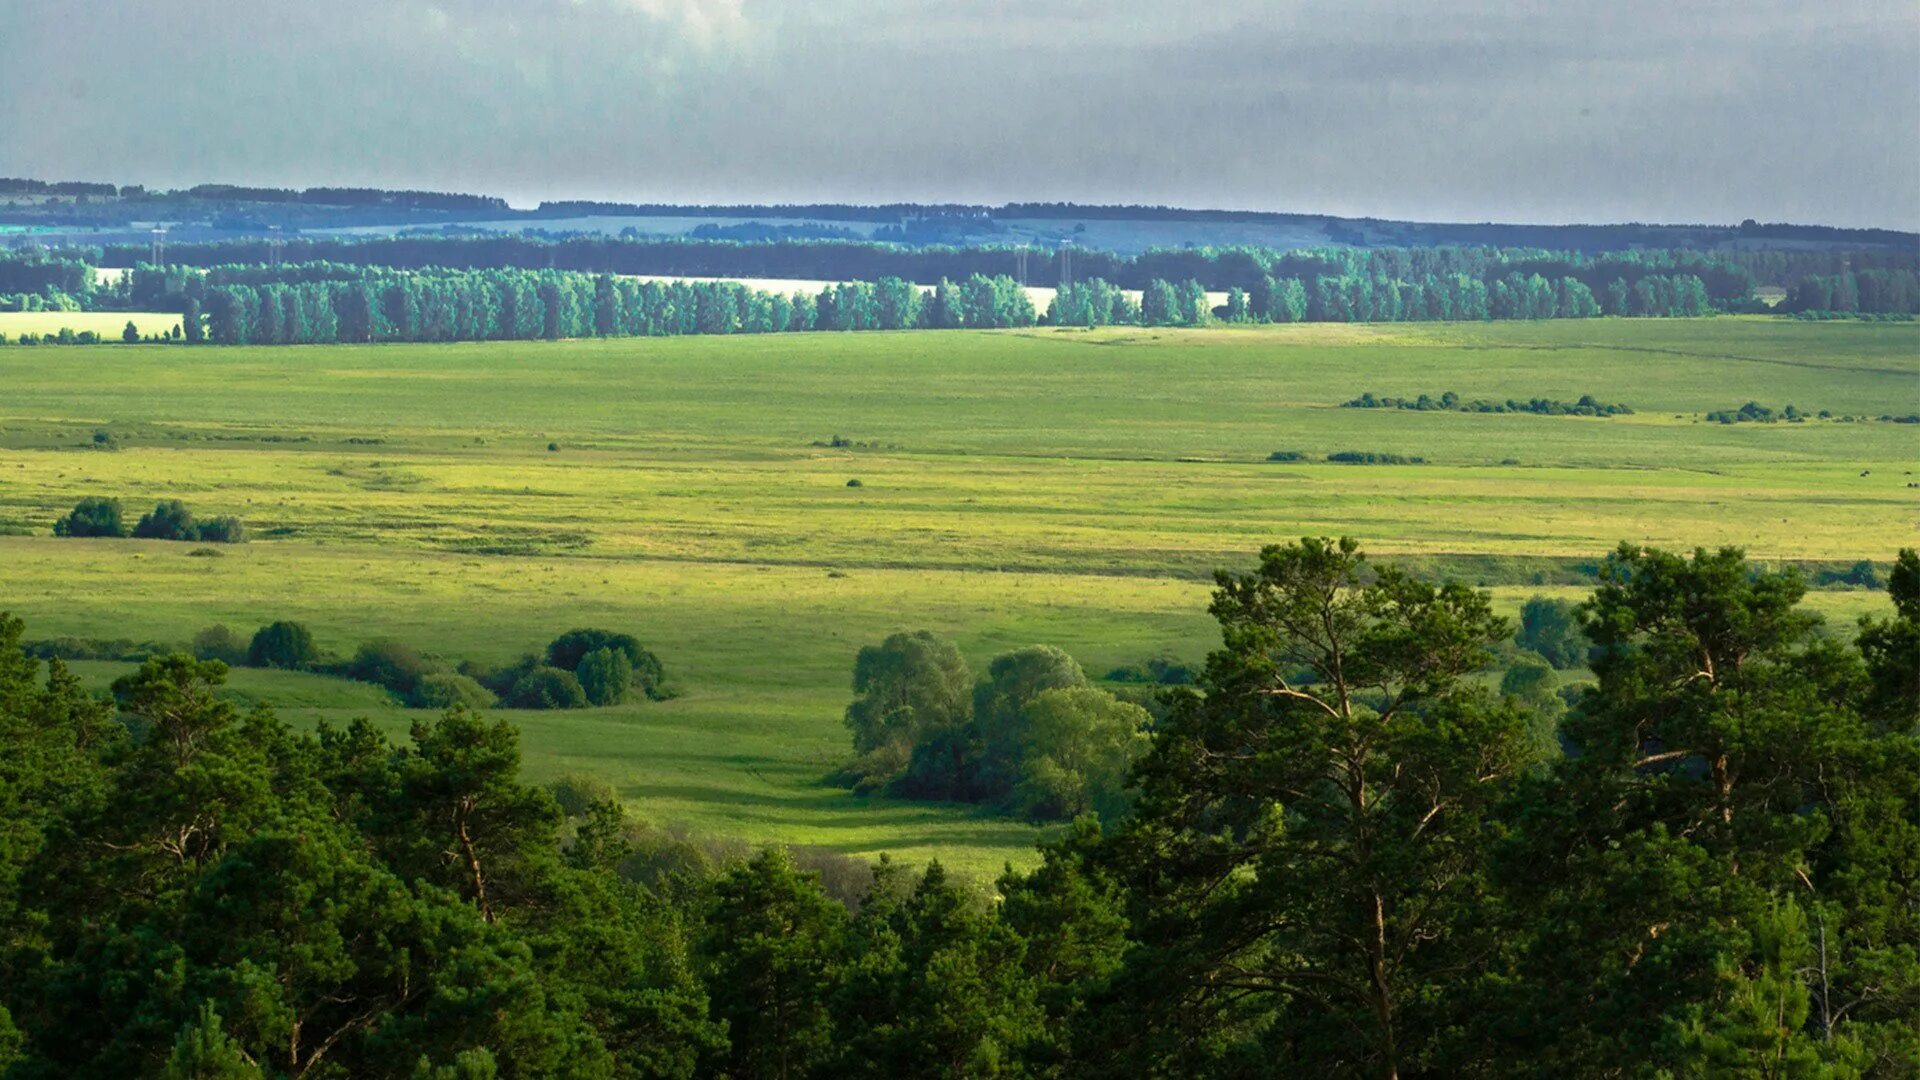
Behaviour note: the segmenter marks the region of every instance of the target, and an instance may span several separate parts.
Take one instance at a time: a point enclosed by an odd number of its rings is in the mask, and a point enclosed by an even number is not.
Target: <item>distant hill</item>
[[[1920,233],[1784,223],[1535,225],[1520,223],[1442,223],[1290,213],[1132,205],[1105,206],[1064,203],[932,204],[681,205],[578,201],[545,202],[530,210],[514,210],[501,198],[480,195],[359,188],[272,189],[210,183],[172,192],[94,182],[0,179],[0,241],[95,244],[144,240],[155,226],[164,226],[175,241],[232,240],[276,234],[378,236],[423,232],[755,240],[822,238],[878,240],[910,247],[1008,245],[1066,246],[1129,255],[1156,248],[1251,246],[1279,250],[1330,246],[1389,247],[1480,245],[1594,253],[1647,248],[1713,251],[1920,250]]]

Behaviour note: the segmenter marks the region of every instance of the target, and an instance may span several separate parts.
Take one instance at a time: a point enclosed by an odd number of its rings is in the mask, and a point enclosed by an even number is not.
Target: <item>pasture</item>
[[[955,638],[975,663],[1033,641],[1065,646],[1094,674],[1165,651],[1196,661],[1211,644],[1206,574],[1249,564],[1258,546],[1308,533],[1355,534],[1375,553],[1489,585],[1509,610],[1536,591],[1575,595],[1566,584],[1621,539],[1678,547],[1739,543],[1760,559],[1842,564],[1912,545],[1920,506],[1920,426],[1872,421],[1717,425],[1701,415],[1747,402],[1868,418],[1920,410],[1920,326],[1727,318],[1518,324],[874,333],[441,345],[0,349],[0,606],[29,619],[29,633],[184,640],[201,626],[301,619],[334,652],[389,635],[456,659],[505,661],[578,624],[631,630],[662,656],[679,698],[580,712],[516,713],[534,779],[576,769],[605,774],[643,818],[716,834],[948,860],[978,874],[1030,857],[1031,828],[957,808],[856,798],[821,781],[847,749],[840,723],[854,651],[893,630],[926,627]],[[134,516],[162,497],[245,519],[256,540],[199,556],[193,544],[51,538],[50,523],[83,495],[117,495]],[[365,714],[398,733],[410,716],[364,686],[307,676],[246,672],[234,689],[303,722]],[[1451,390],[1468,399],[1595,397],[1637,410],[1614,418],[1339,409],[1364,391],[1404,397]],[[1884,603],[1869,592],[1819,591],[1812,602],[1839,625]],[[1344,449],[1422,456],[1424,465],[1334,465],[1318,459]],[[85,673],[103,685],[123,666],[95,663]]]

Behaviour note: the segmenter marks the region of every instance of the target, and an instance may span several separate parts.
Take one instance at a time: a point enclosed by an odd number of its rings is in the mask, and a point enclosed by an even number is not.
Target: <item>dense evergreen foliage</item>
[[[997,904],[935,865],[915,874],[884,862],[846,894],[777,849],[723,865],[666,858],[600,785],[568,777],[547,792],[522,782],[515,730],[456,706],[395,744],[363,722],[300,734],[263,709],[242,715],[221,692],[225,664],[184,655],[150,658],[102,699],[87,695],[61,662],[28,659],[18,619],[0,624],[0,1075],[233,1077],[1912,1076],[1920,1064],[1920,558],[1904,551],[1888,577],[1893,613],[1863,620],[1851,644],[1801,610],[1798,574],[1761,571],[1732,550],[1686,556],[1622,545],[1576,618],[1596,679],[1539,738],[1550,668],[1516,664],[1499,694],[1479,678],[1510,629],[1480,592],[1370,564],[1350,540],[1270,547],[1251,572],[1219,574],[1212,607],[1223,641],[1193,686],[1169,689],[1150,723],[1102,693],[1059,651],[1034,647],[999,656],[978,681],[948,643],[907,633],[861,652],[848,728],[887,781],[914,774],[924,745],[965,769],[924,775],[1017,795],[1036,775],[1039,804],[1070,813],[1089,789],[1059,780],[1125,771],[1118,795],[1049,840],[1038,868],[1000,879]],[[565,635],[540,661],[597,664],[628,651],[595,630]],[[1537,610],[1525,632],[1537,647],[1571,642],[1565,609]],[[380,647],[361,660],[406,668],[403,652]]]

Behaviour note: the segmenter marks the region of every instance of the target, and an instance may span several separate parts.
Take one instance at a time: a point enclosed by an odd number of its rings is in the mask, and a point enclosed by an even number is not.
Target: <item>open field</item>
[[[575,624],[630,629],[660,653],[683,696],[665,703],[563,713],[519,713],[533,777],[579,768],[605,772],[644,817],[729,835],[945,858],[982,874],[1026,852],[1032,830],[961,809],[857,799],[819,782],[845,749],[839,721],[854,650],[892,630],[924,626],[954,636],[978,665],[1000,650],[1041,640],[1068,647],[1092,673],[1167,650],[1196,660],[1211,645],[1204,572],[1247,564],[1259,545],[1308,533],[1341,533],[1491,585],[1508,608],[1624,539],[1676,546],[1740,543],[1761,559],[1882,560],[1914,540],[1920,502],[1920,426],[1885,423],[1706,424],[1698,414],[1746,402],[1873,416],[1920,409],[1920,326],[1737,319],[1433,326],[919,333],[360,347],[0,349],[0,534],[0,565],[0,606],[29,618],[31,632],[183,640],[202,625],[300,618],[334,651],[389,634],[452,657],[505,661]],[[119,495],[134,514],[164,496],[246,519],[257,540],[204,558],[190,544],[52,539],[47,528],[79,496]],[[1594,397],[1631,404],[1637,415],[1607,419],[1337,409],[1362,391],[1405,396],[1452,390],[1467,398]],[[236,687],[302,720],[369,714],[399,732],[409,716],[355,684],[250,671]],[[1421,467],[1265,462],[1272,450],[1421,454]],[[1818,592],[1814,605],[1842,623],[1883,603],[1867,592]],[[92,448],[103,426],[122,449]],[[119,668],[87,665],[102,685]]]
[[[80,312],[0,312],[0,333],[12,341],[24,334],[52,335],[68,327],[77,333],[90,330],[117,343],[127,322],[132,321],[143,335],[169,333],[180,324],[180,315],[176,313]]]

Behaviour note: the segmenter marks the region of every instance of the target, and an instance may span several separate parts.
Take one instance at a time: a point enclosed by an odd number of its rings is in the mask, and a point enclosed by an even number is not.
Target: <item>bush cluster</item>
[[[1778,411],[1750,400],[1738,409],[1725,409],[1708,412],[1705,417],[1708,421],[1726,424],[1751,422],[1770,423],[1781,421],[1799,423],[1808,418],[1791,404]]]
[[[648,699],[659,700],[669,697],[660,660],[631,635],[601,629],[579,628],[564,633],[551,642],[543,654],[529,654],[511,664],[491,670],[471,663],[461,665],[460,672],[495,694],[509,707],[533,709],[577,708],[620,704],[636,692]]]
[[[1382,464],[1424,464],[1426,459],[1420,456],[1378,452],[1343,451],[1328,454],[1326,460],[1331,463]]]
[[[1874,563],[1869,560],[1859,560],[1846,570],[1823,568],[1813,573],[1812,582],[1817,587],[1831,587],[1844,586],[1877,590],[1885,588],[1885,582]]]
[[[1579,668],[1587,663],[1591,644],[1582,630],[1578,606],[1570,601],[1537,596],[1526,601],[1521,610],[1520,625],[1515,637],[1515,643],[1520,649],[1530,651],[1557,669]]]
[[[1599,402],[1591,395],[1583,395],[1575,402],[1541,398],[1525,400],[1509,399],[1499,402],[1482,399],[1464,400],[1451,390],[1435,398],[1424,393],[1413,399],[1397,397],[1377,396],[1369,392],[1342,404],[1342,408],[1376,408],[1421,411],[1450,411],[1484,413],[1525,413],[1543,415],[1604,416],[1629,415],[1634,411],[1624,404]]]
[[[80,500],[68,514],[53,525],[53,535],[68,537],[96,537],[153,539],[209,543],[243,543],[246,539],[245,526],[238,517],[228,516],[197,520],[181,500],[166,500],[157,504],[152,511],[142,516],[129,531],[125,524],[122,508],[118,498],[88,497]]]
[[[856,755],[837,778],[861,792],[881,791],[904,798],[988,804],[1031,820],[1064,820],[1089,812],[1111,819],[1123,815],[1131,804],[1127,773],[1147,746],[1152,721],[1146,710],[1089,684],[1078,662],[1056,647],[1036,645],[997,656],[977,681],[954,645],[925,631],[895,634],[858,652],[854,675],[855,698],[844,714]]]
[[[484,708],[494,704],[494,696],[471,678],[460,673],[447,661],[391,639],[378,639],[363,644],[343,667],[342,674],[354,679],[382,686],[409,708],[447,708],[457,706]]]
[[[469,662],[455,663],[391,638],[366,641],[348,659],[329,658],[317,648],[310,630],[300,622],[281,620],[262,627],[246,643],[226,625],[207,626],[194,637],[191,650],[195,658],[248,666],[331,674],[384,687],[408,708],[488,707],[498,703],[525,709],[561,709],[617,704],[637,692],[650,700],[669,697],[660,660],[630,635],[596,629],[575,629],[554,639],[543,654],[531,654],[512,664],[491,669]],[[153,646],[152,654],[167,651],[164,646]]]
[[[1106,676],[1107,681],[1132,684],[1189,685],[1194,681],[1194,670],[1188,665],[1172,657],[1159,656],[1142,662],[1122,665],[1109,671]]]

